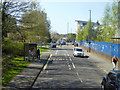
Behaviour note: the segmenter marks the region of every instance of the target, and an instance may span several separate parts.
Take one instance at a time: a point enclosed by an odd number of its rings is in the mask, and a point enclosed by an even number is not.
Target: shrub
[[[2,53],[8,54],[16,56],[19,56],[24,55],[24,43],[20,42],[22,43],[19,43],[13,42],[8,39],[7,39],[3,42],[2,47]]]

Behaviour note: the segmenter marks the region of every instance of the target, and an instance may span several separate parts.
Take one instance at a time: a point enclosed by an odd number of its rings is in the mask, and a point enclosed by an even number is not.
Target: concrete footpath
[[[35,80],[36,80],[38,75],[40,74],[43,69],[43,68],[45,65],[50,55],[50,51],[48,52],[42,52],[42,54],[40,58],[40,60],[36,60],[32,61],[30,65],[22,70],[19,74],[15,77],[4,87],[2,88],[5,89],[11,89],[9,90],[14,89],[20,89],[20,88],[24,89],[28,89],[32,88],[32,87],[34,84]]]
[[[88,56],[89,56],[89,60],[95,64],[95,65],[101,69],[106,73],[107,73],[111,70],[113,70],[113,66],[111,60],[108,61],[107,59],[98,55],[94,53],[90,53],[86,51],[85,50],[85,55]],[[116,69],[114,70],[118,70],[118,64],[117,62]]]

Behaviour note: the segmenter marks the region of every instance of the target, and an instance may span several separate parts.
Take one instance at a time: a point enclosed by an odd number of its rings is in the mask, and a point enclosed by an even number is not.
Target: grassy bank
[[[42,47],[37,47],[41,50],[39,51],[46,51],[50,48]]]
[[[23,61],[24,59],[24,57],[19,57],[11,59],[9,59],[5,57],[3,57],[2,68],[2,85],[4,86],[15,76],[27,66],[29,66],[27,65],[31,63],[27,61]]]

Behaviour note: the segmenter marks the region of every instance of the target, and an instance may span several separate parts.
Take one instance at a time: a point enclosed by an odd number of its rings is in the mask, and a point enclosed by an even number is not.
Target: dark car
[[[110,90],[120,90],[120,70],[115,70],[117,71],[111,71],[106,75],[104,76],[101,84],[101,88],[104,90],[107,90],[105,89]]]

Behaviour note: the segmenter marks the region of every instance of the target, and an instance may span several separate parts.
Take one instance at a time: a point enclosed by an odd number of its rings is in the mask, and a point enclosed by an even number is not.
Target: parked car
[[[49,48],[56,48],[56,44],[53,43],[49,45]]]
[[[120,70],[115,70],[117,71],[111,71],[106,75],[104,76],[102,81],[101,84],[101,88],[104,90],[108,89],[106,90],[110,89],[108,90],[120,90]]]
[[[82,48],[78,47],[75,47],[73,51],[73,55],[76,56],[82,56],[83,57],[84,56],[84,52]]]

